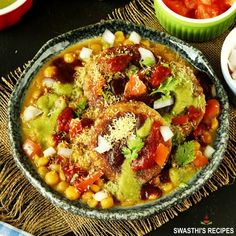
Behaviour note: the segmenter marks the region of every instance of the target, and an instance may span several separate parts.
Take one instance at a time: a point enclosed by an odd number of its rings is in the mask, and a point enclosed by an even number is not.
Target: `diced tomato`
[[[194,121],[198,120],[202,117],[203,113],[202,111],[198,109],[193,106],[190,106],[188,109],[188,117],[190,121]]]
[[[137,75],[132,75],[129,80],[126,84],[124,92],[124,96],[127,98],[138,97],[145,94],[147,92],[147,88],[145,84],[141,81]]]
[[[89,185],[90,186],[96,181],[103,175],[103,172],[99,170],[97,171],[83,179],[79,181],[77,181],[73,184],[76,189],[80,192],[83,192],[88,189]]]
[[[211,5],[212,4],[212,0],[198,0],[199,5],[200,4]],[[221,0],[221,1],[222,1],[223,0]]]
[[[183,125],[188,123],[189,119],[187,115],[179,115],[181,116],[177,116],[172,119],[172,124],[177,125]]]
[[[57,119],[58,131],[63,131],[67,133],[69,132],[70,127],[70,123],[72,119],[74,116],[74,112],[72,108],[68,107],[66,107],[60,114]]]
[[[53,140],[54,144],[54,146],[57,146],[59,142],[60,143],[62,141],[67,139],[67,133],[65,132],[56,132],[56,133],[52,135]]]
[[[154,159],[157,164],[158,164],[162,169],[167,161],[169,153],[169,148],[164,145],[165,144],[160,143],[159,144],[156,149],[155,156],[155,158]]]
[[[209,160],[208,162],[208,158],[203,155],[201,151],[197,151],[196,156],[193,162],[194,166],[198,168],[201,168],[208,164]]]
[[[83,128],[82,129],[82,124],[81,120],[77,118],[78,119],[74,119],[70,122],[70,126],[69,133],[71,138],[75,138],[77,135],[81,133]]]
[[[207,101],[206,109],[203,119],[205,121],[211,120],[219,115],[220,111],[220,106],[219,102],[215,99],[211,99]]]
[[[37,143],[36,143],[29,139],[26,139],[23,144],[23,149],[26,154],[29,158],[34,158],[32,157],[36,155],[40,156],[42,154],[42,150],[40,145]]]
[[[189,9],[196,9],[198,4],[198,0],[184,0],[185,6]]]
[[[151,86],[155,88],[159,86],[170,74],[171,76],[171,72],[170,68],[162,66],[163,65],[158,65],[155,69],[151,76],[150,80]]]
[[[216,4],[209,5],[199,4],[196,10],[195,14],[197,19],[205,19],[215,17],[221,13],[221,12],[219,8]]]
[[[164,3],[173,11],[180,15],[187,17],[189,13],[189,9],[185,6],[184,2],[179,0],[163,0]]]

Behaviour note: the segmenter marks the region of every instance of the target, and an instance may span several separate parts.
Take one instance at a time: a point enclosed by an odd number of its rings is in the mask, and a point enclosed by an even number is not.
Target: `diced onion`
[[[52,156],[52,155],[56,154],[56,150],[52,147],[51,147],[47,148],[47,149],[43,151],[43,155],[46,157]]]
[[[172,138],[174,134],[173,133],[169,127],[167,126],[160,126],[160,131],[163,138],[165,142]]]
[[[27,107],[24,111],[23,116],[23,120],[26,121],[26,122],[31,120],[35,118],[44,112],[41,111],[41,110],[35,107],[30,105],[30,106]]]
[[[141,56],[141,60],[146,60],[144,59],[151,58],[149,59],[153,60],[154,64],[156,62],[154,54],[149,50],[144,48],[140,47],[138,50]]]
[[[66,148],[60,147],[62,148],[58,148],[58,150],[57,154],[61,156],[66,157],[68,158],[72,155],[73,151],[72,149]]]
[[[99,153],[103,153],[110,150],[112,147],[110,143],[103,137],[99,135],[98,138],[98,145],[94,150],[98,152]]]
[[[174,104],[174,99],[172,98],[167,98],[169,99],[161,100],[156,100],[154,103],[153,107],[154,109],[158,109],[166,107],[171,105]]]
[[[115,36],[110,30],[106,29],[103,34],[102,37],[104,41],[112,46],[113,45],[115,40]]]
[[[54,79],[50,78],[45,78],[44,80],[43,78],[42,85],[48,88],[52,88],[54,83],[56,82]]]
[[[80,53],[79,57],[83,60],[85,60],[85,61],[89,59],[92,53],[92,49],[84,47],[83,47]]]
[[[211,158],[213,154],[215,151],[215,150],[212,146],[208,145],[207,145],[204,151],[204,154],[207,158]]]
[[[137,33],[135,31],[131,32],[131,33],[129,37],[129,41],[130,41],[136,44],[139,44],[141,40],[141,36]]]
[[[108,197],[108,193],[102,190],[103,191],[100,191],[94,194],[93,197],[96,201],[101,201],[106,198]]]

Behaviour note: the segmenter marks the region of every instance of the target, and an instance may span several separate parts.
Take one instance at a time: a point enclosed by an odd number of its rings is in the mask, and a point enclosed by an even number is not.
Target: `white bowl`
[[[236,80],[233,80],[230,74],[228,66],[228,60],[230,53],[233,48],[236,48],[236,28],[234,28],[228,35],[225,40],[222,47],[221,52],[221,70],[224,77],[224,78],[233,94],[234,95],[236,96]]]

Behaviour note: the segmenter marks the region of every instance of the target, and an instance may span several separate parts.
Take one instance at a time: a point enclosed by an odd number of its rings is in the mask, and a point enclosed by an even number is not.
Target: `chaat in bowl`
[[[164,210],[194,193],[210,178],[222,159],[228,136],[228,106],[227,97],[222,87],[208,63],[200,52],[182,41],[163,33],[121,21],[107,21],[66,33],[46,43],[36,56],[19,81],[9,103],[9,129],[15,159],[22,172],[39,191],[55,204],[75,214],[102,219],[140,219]]]

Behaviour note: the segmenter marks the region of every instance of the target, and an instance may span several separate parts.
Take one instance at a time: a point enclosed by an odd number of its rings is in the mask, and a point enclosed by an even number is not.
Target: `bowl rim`
[[[25,2],[29,0],[16,0],[16,1],[9,5],[4,8],[0,9],[0,16],[7,14],[15,10],[25,3]]]
[[[229,72],[228,65],[228,61],[229,55],[232,49],[235,48],[236,48],[236,41],[232,40],[235,39],[236,39],[236,26],[234,29],[230,31],[230,32],[225,39],[223,45],[221,49],[221,67],[222,73],[231,90],[236,94],[236,81],[233,81],[233,80]]]
[[[158,2],[163,9],[169,14],[174,16],[176,18],[182,21],[198,25],[207,24],[215,23],[219,22],[225,18],[226,18],[231,15],[235,10],[236,12],[236,2],[233,3],[233,4],[228,10],[221,14],[215,17],[204,19],[194,19],[182,16],[173,11],[168,7],[167,7],[163,1],[164,0],[153,0],[157,2]]]
[[[52,39],[43,45],[24,72],[21,77],[17,82],[15,89],[12,94],[8,106],[8,126],[13,157],[17,165],[23,174],[38,191],[45,197],[54,204],[77,215],[104,220],[132,220],[141,219],[161,212],[179,203],[196,192],[212,175],[218,167],[224,156],[223,155],[227,145],[229,124],[228,113],[229,106],[228,102],[228,98],[223,87],[202,52],[185,42],[167,34],[147,27],[119,20],[100,21],[99,23],[83,27],[67,32]],[[24,154],[21,147],[21,137],[19,123],[20,125],[20,114],[21,104],[24,99],[25,93],[34,76],[41,67],[39,62],[44,63],[46,58],[51,58],[55,53],[59,53],[66,48],[82,41],[91,37],[85,37],[91,33],[93,37],[102,35],[105,29],[116,30],[121,30],[130,32],[135,31],[139,33],[144,37],[163,44],[170,43],[166,45],[174,50],[178,48],[178,52],[191,63],[198,63],[197,68],[207,74],[212,82],[214,82],[222,107],[222,111],[219,119],[221,124],[218,129],[215,142],[216,150],[212,159],[209,164],[196,175],[186,187],[179,188],[172,193],[160,199],[145,204],[137,205],[130,207],[115,207],[107,210],[101,209],[92,209],[80,202],[72,202],[54,191],[42,180],[33,168],[32,164]],[[100,30],[103,30],[103,32],[96,32]],[[70,43],[69,38],[72,38]]]

